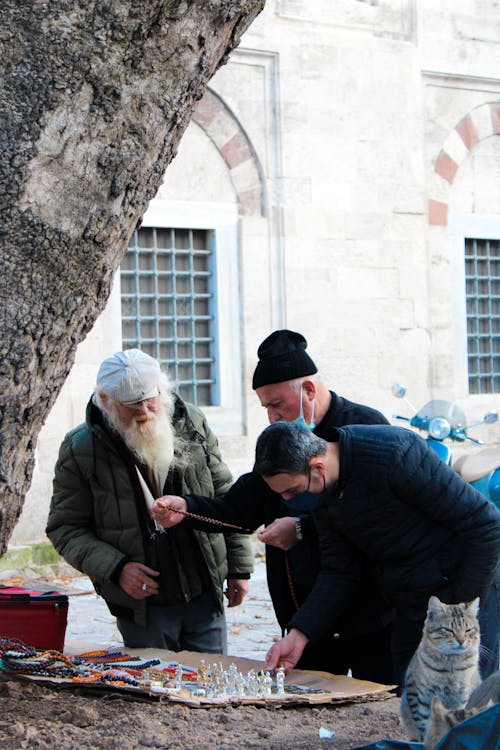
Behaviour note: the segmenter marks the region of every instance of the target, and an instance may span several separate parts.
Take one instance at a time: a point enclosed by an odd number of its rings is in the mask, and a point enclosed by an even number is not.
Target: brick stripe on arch
[[[264,181],[259,161],[250,141],[238,120],[220,98],[211,89],[206,89],[205,94],[199,102],[194,111],[192,119],[207,135],[216,147],[227,165],[232,183],[235,190],[242,215],[266,215],[265,203]]]
[[[460,165],[477,143],[491,136],[500,134],[500,102],[494,102],[479,106],[466,115],[456,126],[447,137],[440,152],[435,160],[428,205],[428,224],[436,226],[446,226],[448,222],[449,191]]]

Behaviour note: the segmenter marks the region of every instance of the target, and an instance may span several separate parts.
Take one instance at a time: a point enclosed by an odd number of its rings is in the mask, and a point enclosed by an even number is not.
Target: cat
[[[402,725],[412,741],[423,741],[431,707],[432,696],[439,696],[447,709],[464,708],[473,690],[480,684],[479,663],[480,636],[478,618],[479,598],[467,603],[447,605],[443,603],[434,595],[429,600],[427,614],[421,640],[406,672],[400,706],[400,713]]]
[[[455,726],[494,705],[494,700],[489,700],[483,705],[468,708],[448,709],[445,707],[439,697],[435,696],[432,698],[431,709],[424,738],[424,746],[425,750],[433,750],[445,734]]]
[[[490,701],[493,703],[500,703],[500,670],[498,670],[483,681],[480,684],[472,693],[466,705],[466,709],[484,706]]]

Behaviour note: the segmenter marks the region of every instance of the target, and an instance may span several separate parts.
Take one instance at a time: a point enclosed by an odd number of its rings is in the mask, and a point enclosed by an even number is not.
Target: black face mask
[[[321,493],[316,493],[312,492],[308,489],[304,492],[296,495],[288,500],[284,501],[287,507],[293,511],[298,513],[303,512],[310,512],[320,507],[325,503],[329,496],[329,493],[326,487],[326,481],[324,476],[323,478],[324,488]],[[311,476],[309,472],[309,481],[308,486],[309,488]]]

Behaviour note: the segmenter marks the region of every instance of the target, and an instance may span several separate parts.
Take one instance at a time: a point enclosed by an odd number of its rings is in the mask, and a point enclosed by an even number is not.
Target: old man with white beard
[[[97,376],[96,389],[88,404],[85,423],[68,433],[61,446],[54,476],[54,491],[47,526],[48,537],[67,562],[90,577],[96,590],[105,600],[128,647],[151,647],[225,653],[227,644],[223,600],[224,579],[229,607],[243,602],[252,568],[252,554],[248,536],[234,533],[206,533],[187,523],[167,532],[152,519],[151,508],[155,499],[165,494],[217,496],[226,492],[232,484],[231,473],[222,460],[217,441],[200,409],[182,400],[155,359],[135,348],[114,354],[102,362]]]

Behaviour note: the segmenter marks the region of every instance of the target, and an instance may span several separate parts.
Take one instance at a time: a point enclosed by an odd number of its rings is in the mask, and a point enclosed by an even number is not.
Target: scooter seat
[[[464,480],[470,483],[476,481],[490,473],[500,466],[500,449],[497,445],[489,448],[485,448],[474,454],[465,454],[455,461],[452,467]]]

